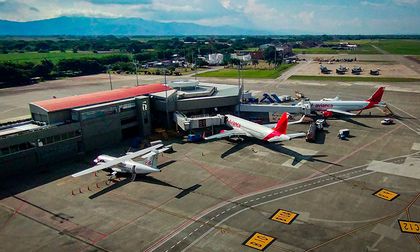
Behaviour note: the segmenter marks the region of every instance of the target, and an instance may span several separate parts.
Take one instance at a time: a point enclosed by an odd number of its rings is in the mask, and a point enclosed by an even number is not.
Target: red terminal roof
[[[41,101],[31,103],[42,108],[50,112],[92,105],[120,100],[148,94],[166,91],[172,89],[164,84],[149,84],[130,88],[124,88],[107,91],[104,91],[86,94],[67,97],[53,99]]]

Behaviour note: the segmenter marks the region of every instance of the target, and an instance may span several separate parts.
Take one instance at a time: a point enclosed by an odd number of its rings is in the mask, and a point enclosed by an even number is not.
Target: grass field
[[[381,53],[369,44],[360,44],[357,49],[353,50],[335,50],[331,48],[326,47],[306,48],[308,49],[294,48],[293,51],[294,53],[305,54],[379,54]]]
[[[289,80],[306,80],[327,81],[332,81],[353,82],[417,82],[415,81],[420,82],[420,79],[412,78],[404,78],[382,77],[352,77],[330,76],[318,76],[298,75],[294,75],[289,78]]]
[[[38,63],[45,59],[51,60],[53,63],[57,63],[60,59],[68,59],[91,58],[99,58],[108,56],[113,54],[98,54],[91,52],[77,52],[79,53],[68,52],[52,51],[48,53],[28,52],[20,53],[16,53],[0,54],[0,62],[9,61],[15,63],[29,62]],[[119,52],[114,54],[120,54]]]
[[[285,71],[289,68],[295,64],[282,64],[282,65],[275,69],[248,69],[242,70],[242,77],[246,79],[274,79],[278,77]],[[220,70],[202,73],[195,75],[198,77],[209,77],[232,78],[238,78],[238,70],[236,69],[222,69]]]
[[[386,51],[392,54],[413,55],[420,55],[420,40],[378,40],[380,41],[375,41],[371,43]]]
[[[336,44],[340,42],[346,42],[353,43],[359,45],[357,50],[347,52],[350,54],[360,53],[361,54],[376,54],[380,53],[374,48],[370,45],[374,45],[392,54],[413,55],[420,55],[420,40],[410,39],[391,39],[373,40],[366,39],[362,40],[353,40],[331,41],[327,41],[323,43],[328,44]],[[317,49],[325,49],[323,48],[311,48],[309,49],[303,49],[305,50],[309,50],[305,53],[323,53],[321,52],[317,52]],[[332,51],[328,52],[326,49],[324,53],[329,53],[333,54],[343,52],[341,53],[345,53],[348,51],[338,51],[330,49]]]

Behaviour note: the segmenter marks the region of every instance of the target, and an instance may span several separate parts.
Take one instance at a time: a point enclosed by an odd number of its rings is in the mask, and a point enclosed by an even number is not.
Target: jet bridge
[[[225,118],[224,116],[219,114],[214,116],[206,115],[197,115],[190,117],[188,117],[182,113],[178,111],[174,113],[174,118],[173,118],[176,123],[177,127],[179,127],[184,131],[188,131],[188,130],[204,128],[215,126],[224,125],[225,123]]]
[[[306,115],[311,114],[311,108],[310,103],[306,102],[301,102],[297,104],[241,104],[237,106],[236,110],[240,115],[252,120],[260,121],[265,121],[274,122],[278,120],[278,118],[282,113],[287,112],[291,114],[302,114]]]

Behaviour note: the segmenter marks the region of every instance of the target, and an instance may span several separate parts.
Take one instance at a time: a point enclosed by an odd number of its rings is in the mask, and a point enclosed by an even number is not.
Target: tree
[[[155,58],[153,54],[150,52],[141,52],[143,53],[138,53],[134,55],[134,57],[137,61],[142,62],[153,60]]]
[[[270,64],[275,63],[276,57],[276,51],[275,47],[271,46],[270,46],[266,48],[263,53],[264,59]]]
[[[257,59],[252,59],[252,64],[254,67],[255,69],[256,67],[259,63]]]
[[[196,64],[198,67],[206,66],[209,65],[208,62],[200,58],[198,58]]]
[[[54,65],[51,61],[47,59],[43,59],[40,64],[36,65],[33,70],[33,76],[38,77],[48,78],[50,75],[50,74],[54,67]]]
[[[230,64],[235,65],[239,65],[240,64],[240,60],[236,58],[231,58],[230,60]]]
[[[28,63],[18,64],[9,62],[5,62],[5,63],[0,64],[0,82],[3,82],[9,84],[25,84],[30,83],[31,74],[33,66],[33,63]]]

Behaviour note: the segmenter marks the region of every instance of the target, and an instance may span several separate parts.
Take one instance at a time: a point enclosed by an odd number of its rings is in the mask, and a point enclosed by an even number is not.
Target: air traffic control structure
[[[176,123],[175,111],[187,116],[200,114],[233,113],[236,105],[240,102],[241,89],[237,86],[206,83],[200,83],[196,81],[178,81],[167,85],[161,84],[153,84],[92,93],[29,103],[31,116],[28,120],[17,123],[8,123],[0,125],[0,162],[2,169],[0,173],[12,171],[17,172],[21,168],[33,168],[42,166],[118,143],[123,139],[138,136],[146,137],[150,135],[154,128]],[[205,118],[201,126],[205,126],[209,118]]]

